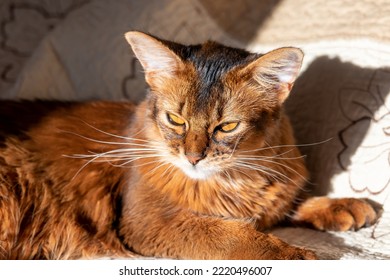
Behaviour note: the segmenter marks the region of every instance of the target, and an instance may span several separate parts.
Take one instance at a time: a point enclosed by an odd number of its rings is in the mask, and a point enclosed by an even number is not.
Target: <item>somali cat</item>
[[[186,46],[162,40],[140,32],[128,32],[126,38],[144,68],[150,91],[144,102],[137,106],[124,102],[96,102],[1,101],[0,109],[0,259],[61,259],[145,256],[186,259],[317,259],[312,251],[292,246],[271,235],[260,232],[286,219],[298,225],[309,225],[320,230],[353,230],[372,224],[376,218],[375,210],[364,200],[348,198],[335,200],[323,197],[300,199],[307,175],[303,159],[294,143],[292,130],[283,109],[283,103],[288,96],[299,71],[303,54],[297,48],[282,48],[260,55],[210,42],[200,45]]]

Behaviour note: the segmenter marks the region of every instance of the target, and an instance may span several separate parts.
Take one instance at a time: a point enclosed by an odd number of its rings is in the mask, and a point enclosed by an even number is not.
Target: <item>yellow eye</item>
[[[181,126],[185,124],[185,121],[179,117],[173,114],[169,113],[167,115],[168,121],[172,124],[177,126]]]
[[[231,123],[226,123],[221,125],[220,130],[224,132],[231,132],[236,129],[239,123],[237,122],[229,122]]]

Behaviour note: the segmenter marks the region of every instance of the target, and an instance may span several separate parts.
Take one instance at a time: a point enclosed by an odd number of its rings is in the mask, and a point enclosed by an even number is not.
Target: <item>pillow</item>
[[[384,211],[376,226],[353,233],[327,233],[315,232],[305,229],[278,229],[272,232],[292,243],[316,249],[323,258],[390,258],[390,243],[388,233],[390,229],[390,130],[390,71],[388,67],[390,39],[384,36],[378,39],[378,34],[387,34],[390,17],[385,11],[390,7],[390,2],[379,5],[362,2],[342,9],[328,1],[322,0],[314,6],[302,0],[295,1],[240,1],[240,5],[228,5],[223,1],[198,1],[164,0],[142,1],[135,0],[107,1],[96,0],[83,2],[62,18],[48,8],[49,17],[39,16],[37,5],[51,5],[48,3],[23,6],[23,12],[35,15],[30,17],[15,17],[5,25],[12,23],[12,28],[7,28],[7,38],[3,38],[3,47],[10,42],[16,46],[23,46],[30,34],[22,29],[28,26],[38,29],[34,34],[46,33],[48,25],[55,24],[55,28],[44,36],[37,48],[29,50],[32,54],[26,61],[16,81],[9,90],[1,93],[0,98],[32,98],[75,100],[100,99],[140,101],[144,96],[146,87],[140,65],[133,55],[123,36],[128,30],[142,30],[164,38],[184,43],[196,43],[211,39],[236,47],[244,47],[257,52],[265,52],[278,47],[292,45],[302,48],[306,55],[300,78],[296,82],[288,100],[286,106],[295,130],[297,141],[303,154],[307,155],[307,164],[311,173],[310,186],[318,195],[367,197],[383,205]],[[13,55],[7,55],[1,62],[3,82],[8,73],[6,67]],[[375,14],[379,20],[372,25],[370,14]],[[0,48],[0,52],[11,54],[8,49]],[[38,19],[45,24],[35,24]],[[303,22],[301,14],[306,14]]]
[[[16,85],[2,96],[8,98],[35,98],[73,100],[98,99],[107,99],[116,100],[127,99],[138,102],[144,97],[146,86],[141,68],[124,37],[125,33],[130,30],[142,30],[163,38],[167,38],[187,43],[195,43],[209,39],[209,34],[213,34],[213,39],[234,44],[234,42],[217,27],[198,2],[183,3],[179,0],[158,0],[148,1],[126,0],[110,2],[97,0],[88,2],[72,12],[63,20],[57,24],[53,31],[47,34],[35,50],[19,75]],[[24,36],[18,36],[18,43],[24,45]],[[27,31],[19,30],[19,33],[9,35],[14,36]],[[31,21],[30,26],[36,26]]]

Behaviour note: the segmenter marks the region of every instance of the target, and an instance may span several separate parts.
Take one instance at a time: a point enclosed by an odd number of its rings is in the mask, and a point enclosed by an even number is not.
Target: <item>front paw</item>
[[[314,197],[304,202],[297,210],[293,217],[293,221],[298,224],[308,224],[319,230],[331,230],[338,231],[357,230],[363,227],[373,225],[377,219],[377,214],[373,207],[365,200],[361,199],[349,198],[333,199],[325,197]]]
[[[241,243],[232,251],[228,257],[228,259],[238,259],[245,260],[243,259],[272,260],[316,260],[317,258],[316,254],[313,251],[298,247],[292,246],[272,235],[268,234],[258,233],[247,243]]]

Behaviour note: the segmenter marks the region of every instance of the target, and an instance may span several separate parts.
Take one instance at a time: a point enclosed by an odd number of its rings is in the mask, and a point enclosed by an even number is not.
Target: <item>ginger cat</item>
[[[376,212],[366,201],[352,198],[334,199],[323,197],[310,198],[298,204],[307,176],[304,161],[294,143],[293,133],[288,119],[283,110],[283,103],[288,96],[300,69],[303,53],[297,48],[281,48],[262,55],[224,46],[214,42],[188,46],[166,41],[134,30],[126,34],[126,38],[143,67],[150,90],[145,100],[137,106],[126,102],[110,102],[0,101],[0,259],[72,259],[81,258],[146,256],[185,259],[316,259],[315,252],[292,246],[271,235],[260,231],[287,219],[296,224],[308,225],[321,230],[353,230],[373,224],[376,219]]]

